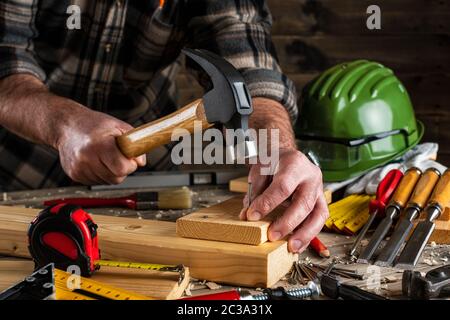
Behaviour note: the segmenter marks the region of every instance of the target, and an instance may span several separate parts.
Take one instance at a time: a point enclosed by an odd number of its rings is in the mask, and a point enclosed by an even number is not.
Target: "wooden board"
[[[229,190],[233,192],[246,193],[248,189],[248,184],[247,177],[241,177],[234,179],[230,180],[229,185]],[[332,191],[330,190],[324,189],[324,195],[326,200],[328,204],[332,202]]]
[[[288,272],[297,256],[288,252],[286,241],[268,242],[258,246],[192,239],[177,237],[175,223],[171,222],[156,221],[95,215],[94,220],[99,226],[99,245],[104,259],[120,260],[146,263],[181,264],[188,266],[192,277],[217,282],[232,284],[241,286],[264,287],[272,286],[283,276]],[[15,207],[0,206],[0,254],[22,257],[29,257],[26,234],[29,223],[40,210]]]
[[[94,280],[133,292],[141,294],[158,299],[176,299],[181,297],[189,282],[189,271],[187,268],[187,274],[182,282],[178,284],[178,274],[171,272],[161,272],[150,270],[145,270],[102,267],[91,278]],[[35,265],[32,261],[16,260],[0,260],[0,292],[21,281],[28,275],[32,273]]]
[[[183,237],[245,244],[256,245],[260,245],[268,240],[267,233],[270,223],[280,212],[280,210],[276,210],[263,220],[259,221],[241,221],[238,214],[242,207],[243,196],[239,196],[212,207],[202,209],[197,212],[189,214],[177,220],[176,225],[177,235]]]

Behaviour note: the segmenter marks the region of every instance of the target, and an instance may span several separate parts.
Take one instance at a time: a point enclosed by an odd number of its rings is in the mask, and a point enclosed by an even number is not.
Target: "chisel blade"
[[[407,243],[395,266],[397,268],[409,270],[413,269],[417,263],[430,237],[434,230],[435,226],[434,222],[426,220],[419,223]]]
[[[392,265],[395,259],[406,239],[410,232],[413,227],[413,223],[407,219],[402,219],[387,243],[376,260],[375,265],[387,267]]]
[[[358,263],[369,263],[371,258],[375,252],[378,248],[380,244],[392,225],[393,221],[391,217],[386,216],[381,222],[375,231],[370,240],[367,246],[357,260]]]

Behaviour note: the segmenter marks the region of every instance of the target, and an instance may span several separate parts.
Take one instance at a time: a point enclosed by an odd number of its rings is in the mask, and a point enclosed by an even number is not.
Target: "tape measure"
[[[40,212],[36,218],[31,222],[28,232],[29,248],[30,253],[35,262],[37,268],[41,268],[53,262],[57,269],[66,270],[72,266],[79,266],[81,276],[89,277],[102,266],[125,268],[131,268],[151,270],[176,272],[180,273],[179,283],[183,281],[185,274],[185,270],[183,265],[170,265],[127,262],[100,260],[100,252],[98,244],[98,235],[97,231],[98,227],[94,222],[90,215],[80,207],[63,203],[49,207]]]

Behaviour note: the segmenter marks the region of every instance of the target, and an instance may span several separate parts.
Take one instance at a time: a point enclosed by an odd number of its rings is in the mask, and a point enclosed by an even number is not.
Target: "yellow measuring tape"
[[[109,300],[154,300],[153,298],[118,288],[80,276],[68,273],[58,269],[54,269],[54,277],[56,296],[56,300],[100,300],[104,299]]]
[[[173,265],[157,264],[143,263],[127,262],[108,260],[98,260],[94,263],[99,270],[102,266],[109,267],[130,268],[148,270],[152,270],[164,272],[177,272],[180,274],[179,278],[178,283],[180,283],[184,280],[185,274],[185,267],[182,265]]]
[[[97,267],[106,266],[111,267],[132,268],[149,270],[162,271],[168,271],[179,272],[184,269],[184,265],[173,265],[155,264],[143,263],[127,262],[108,260],[98,260],[94,262]]]

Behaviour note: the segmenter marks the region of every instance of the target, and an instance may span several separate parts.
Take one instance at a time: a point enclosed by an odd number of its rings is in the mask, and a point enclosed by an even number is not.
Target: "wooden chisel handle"
[[[430,200],[430,204],[434,204],[433,203],[437,204],[443,209],[447,207],[450,207],[450,169],[447,169],[439,180],[439,181],[436,186]]]
[[[394,205],[403,208],[406,204],[414,188],[422,173],[420,169],[414,167],[407,170],[404,175],[391,199],[391,200],[388,206]]]
[[[130,131],[116,138],[116,141],[123,154],[129,158],[133,158],[142,155],[159,146],[169,143],[171,140],[173,130],[177,128],[185,129],[192,134],[194,131],[194,121],[200,121],[202,125],[202,130],[214,125],[207,122],[202,99],[198,99],[173,113],[155,121],[145,124]]]
[[[433,168],[428,168],[420,178],[412,194],[408,203],[407,207],[417,207],[421,209],[425,206],[429,198],[432,193],[434,188],[440,177],[440,173],[437,169]]]

